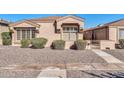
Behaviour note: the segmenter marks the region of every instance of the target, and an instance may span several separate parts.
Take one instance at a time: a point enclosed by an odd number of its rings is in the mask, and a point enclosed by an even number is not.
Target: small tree
[[[5,45],[11,45],[12,43],[12,37],[11,32],[3,32],[1,33],[2,37],[2,44]]]

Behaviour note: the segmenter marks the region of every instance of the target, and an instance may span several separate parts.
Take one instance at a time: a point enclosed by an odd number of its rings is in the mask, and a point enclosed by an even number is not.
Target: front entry
[[[73,41],[77,40],[78,36],[77,37],[78,30],[78,26],[63,26],[63,40],[68,41]]]

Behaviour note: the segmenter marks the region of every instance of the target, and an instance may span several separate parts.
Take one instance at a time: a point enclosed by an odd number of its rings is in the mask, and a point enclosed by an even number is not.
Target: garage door
[[[119,30],[119,39],[124,39],[124,29],[120,29],[122,30]]]

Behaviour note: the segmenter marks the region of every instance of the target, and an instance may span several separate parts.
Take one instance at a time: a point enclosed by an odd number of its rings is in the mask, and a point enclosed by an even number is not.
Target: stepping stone
[[[124,63],[124,62],[123,62],[111,55],[103,51],[99,50],[91,50],[102,58],[108,63]]]
[[[48,67],[44,69],[43,68],[40,74],[39,73],[38,78],[46,77],[51,78],[49,77],[54,78],[66,78],[66,70],[64,69],[62,69],[54,67]]]

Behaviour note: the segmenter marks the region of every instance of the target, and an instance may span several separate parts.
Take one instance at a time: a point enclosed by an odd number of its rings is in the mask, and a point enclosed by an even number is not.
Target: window
[[[35,30],[32,30],[32,38],[35,38]]]
[[[27,39],[30,39],[30,30],[27,30]]]
[[[120,29],[119,32],[119,39],[124,39],[124,29]]]
[[[67,27],[67,31],[69,31],[69,29],[71,28]]]
[[[78,32],[78,27],[74,26],[75,27],[71,26],[69,27],[63,27],[63,32]]]
[[[78,32],[78,28],[76,27],[74,27],[74,31],[77,32]]]
[[[25,28],[18,28],[20,29],[16,29],[17,33],[17,40],[28,39],[35,38],[35,31],[37,31],[33,28],[34,29],[29,28],[28,30],[28,28],[24,29]]]
[[[63,31],[67,30],[65,29],[67,28],[63,27]]]
[[[17,40],[20,40],[20,30],[17,30]]]
[[[70,31],[73,31],[73,27],[70,27]]]
[[[22,39],[26,39],[26,31],[24,30],[22,30]]]

